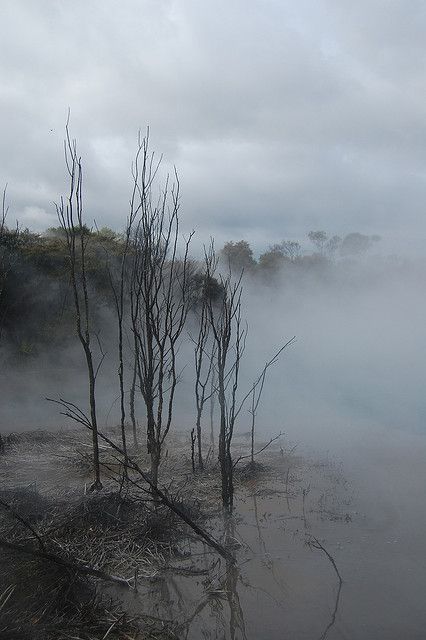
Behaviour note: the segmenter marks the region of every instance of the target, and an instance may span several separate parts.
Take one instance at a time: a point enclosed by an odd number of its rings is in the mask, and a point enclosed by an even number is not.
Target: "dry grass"
[[[109,491],[85,496],[70,494],[56,498],[40,495],[33,485],[25,488],[9,488],[0,492],[0,499],[11,506],[13,512],[0,508],[0,535],[8,540],[38,550],[38,544],[27,527],[17,520],[13,513],[17,513],[36,529],[48,552],[79,565],[87,565],[125,579],[132,588],[144,581],[150,581],[171,564],[169,560],[177,555],[177,548],[184,531],[176,516],[167,509],[160,506],[154,509],[150,500],[136,492]],[[58,566],[47,560],[32,557],[16,551],[7,551],[0,570],[0,636],[2,640],[72,638],[80,639],[171,637],[168,629],[147,619],[129,619],[117,605],[101,596],[95,580],[76,571]]]

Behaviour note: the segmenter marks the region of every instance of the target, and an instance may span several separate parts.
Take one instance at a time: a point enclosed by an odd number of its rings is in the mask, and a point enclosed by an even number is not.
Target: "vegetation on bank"
[[[49,229],[42,233],[34,233],[27,229],[16,230],[5,227],[0,238],[0,357],[12,359],[14,364],[25,364],[49,349],[60,349],[74,341],[74,310],[69,277],[69,261],[63,229],[59,227]],[[261,287],[283,276],[282,284],[296,273],[312,273],[320,275],[331,268],[339,269],[336,260],[353,256],[361,255],[374,245],[375,240],[364,234],[350,234],[336,245],[336,239],[328,240],[324,245],[312,244],[312,251],[302,251],[299,242],[287,241],[271,246],[256,259],[249,243],[244,240],[227,242],[219,252],[224,265],[230,265],[235,274],[244,270],[245,278],[256,279]],[[87,239],[87,274],[91,295],[93,322],[97,329],[103,332],[108,330],[114,303],[108,272],[108,265],[119,263],[125,241],[123,235],[108,228],[90,229],[85,226],[84,233]],[[195,292],[200,290],[202,264],[195,261],[191,284]],[[212,294],[218,294],[219,287],[217,281],[211,281]],[[325,232],[315,232],[325,236]]]

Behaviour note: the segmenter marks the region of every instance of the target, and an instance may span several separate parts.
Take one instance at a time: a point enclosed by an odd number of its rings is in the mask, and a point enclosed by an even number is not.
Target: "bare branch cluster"
[[[135,346],[136,370],[146,412],[147,428],[147,448],[151,458],[151,479],[156,487],[163,445],[172,424],[175,394],[179,378],[177,355],[180,340],[185,324],[190,304],[189,288],[188,284],[191,268],[188,252],[192,234],[184,241],[182,258],[178,254],[179,228],[179,181],[175,171],[173,184],[167,179],[159,197],[154,201],[152,187],[159,165],[155,164],[153,155],[149,153],[147,137],[140,141],[133,172],[134,185],[127,233],[132,235],[132,265],[130,277],[131,323]]]

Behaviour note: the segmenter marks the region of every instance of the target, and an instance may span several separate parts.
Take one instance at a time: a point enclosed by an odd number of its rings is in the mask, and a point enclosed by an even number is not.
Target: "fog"
[[[283,428],[290,436],[315,445],[342,447],[362,438],[365,433],[374,430],[384,433],[397,429],[406,432],[424,432],[425,404],[423,388],[423,376],[426,344],[424,333],[426,306],[423,294],[424,264],[400,264],[384,260],[335,265],[328,278],[301,278],[287,284],[285,280],[273,287],[249,287],[247,318],[250,326],[250,362],[263,361],[283,339],[296,335],[298,341],[286,351],[277,367],[269,373],[262,409],[263,422],[268,429]]]
[[[245,275],[243,279],[243,319],[248,328],[247,344],[241,368],[240,396],[244,395],[267,361],[284,342],[296,335],[296,341],[284,351],[279,360],[268,372],[257,420],[258,437],[263,438],[282,431],[287,439],[318,450],[340,452],[374,433],[379,438],[389,438],[391,433],[423,433],[426,404],[423,388],[423,375],[426,347],[424,332],[426,320],[426,305],[422,291],[425,269],[424,262],[377,258],[337,262],[319,271],[285,270],[271,282]],[[82,406],[86,406],[86,376],[83,353],[76,337],[61,353],[48,353],[17,370],[9,365],[2,373],[3,396],[9,401],[1,404],[0,413],[2,432],[59,426],[65,424],[55,407],[45,401],[45,397],[65,397]],[[101,424],[112,425],[117,419],[118,384],[113,313],[105,311],[100,336],[106,355],[98,377],[98,400]],[[189,338],[193,331],[190,319],[179,353],[181,376],[177,391],[175,422],[176,428],[190,430],[195,421],[195,407],[193,403],[193,346]],[[238,426],[241,432],[249,429],[249,413],[243,409]],[[141,425],[143,421],[142,407],[139,406]],[[126,372],[130,379],[130,362]]]
[[[321,513],[311,493],[308,502],[312,527],[297,516],[298,505],[282,520],[284,478],[278,479],[278,494],[253,493],[263,482],[239,486],[236,493],[240,537],[254,552],[252,563],[242,563],[245,581],[238,586],[243,613],[254,638],[281,639],[283,625],[304,638],[318,637],[316,629],[326,624],[333,605],[333,574],[323,560],[313,557],[309,549],[297,547],[297,537],[323,536],[345,579],[336,625],[327,637],[363,639],[366,628],[372,638],[423,638],[425,578],[420,559],[424,556],[426,458],[424,377],[426,305],[423,294],[425,262],[373,256],[349,260],[324,261],[308,269],[291,265],[267,278],[258,274],[244,274],[242,316],[248,331],[246,348],[241,364],[239,396],[243,398],[267,361],[293,336],[297,337],[268,371],[256,422],[258,446],[282,431],[281,446],[287,451],[296,447],[296,455],[285,458],[275,452],[275,461],[298,469],[292,485],[295,496],[312,487],[322,501],[325,481],[332,477],[331,501],[346,500],[338,507],[350,516],[348,521]],[[17,367],[4,344],[2,355],[6,362],[1,379],[0,432],[73,426],[59,412],[59,408],[45,399],[62,397],[87,410],[87,378],[83,352],[76,336],[58,350],[51,348]],[[106,306],[100,317],[100,342],[106,354],[97,379],[98,423],[103,428],[118,424],[118,387],[115,321],[112,311]],[[191,312],[178,354],[180,375],[172,430],[184,431],[189,456],[190,431],[195,425],[194,378],[194,346],[190,338],[196,334],[197,317]],[[131,332],[125,327],[127,389],[131,376]],[[188,638],[200,637],[198,624],[212,630],[217,623],[199,615]],[[246,405],[238,419],[237,434],[249,431],[251,418]],[[207,406],[203,422],[205,450],[209,441],[209,412]],[[197,589],[193,580],[184,601],[187,608]],[[144,434],[144,412],[139,397],[137,418]],[[277,590],[274,571],[286,582],[285,593]],[[268,612],[266,625],[258,616],[259,605]],[[258,504],[255,522],[250,509],[258,494]],[[268,542],[259,549],[255,531]],[[152,586],[153,603],[164,601]],[[164,446],[173,453],[172,432]],[[183,468],[188,483],[189,464]],[[255,595],[251,585],[260,587]],[[219,421],[216,411],[216,436]],[[320,475],[312,476],[315,467]]]
[[[280,346],[294,335],[297,341],[283,352],[277,364],[270,368],[257,417],[258,436],[265,438],[281,431],[293,442],[322,451],[330,450],[338,453],[374,434],[383,439],[405,433],[423,433],[426,408],[423,390],[423,375],[426,344],[424,334],[426,306],[422,293],[425,268],[424,262],[399,261],[393,258],[373,258],[362,261],[343,261],[320,273],[284,273],[272,283],[260,282],[247,276],[244,280],[243,316],[248,326],[247,345],[243,360],[240,389],[243,396],[264,365]],[[182,387],[188,388],[181,396],[190,397],[192,357],[188,346],[182,355],[185,365]],[[178,408],[179,422],[188,426],[191,422],[191,405],[186,402]],[[238,425],[239,431],[248,431],[250,422],[249,411],[243,411]]]

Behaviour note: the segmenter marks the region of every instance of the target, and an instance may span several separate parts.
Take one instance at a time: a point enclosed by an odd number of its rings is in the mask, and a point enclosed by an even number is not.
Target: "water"
[[[424,437],[388,435],[384,441],[378,436],[346,453],[343,468],[333,460],[318,463],[300,458],[292,462],[287,493],[285,483],[287,460],[279,461],[279,453],[269,457],[274,469],[271,476],[244,483],[238,489],[235,519],[223,529],[223,522],[215,522],[215,531],[233,543],[238,559],[237,569],[229,566],[198,544],[188,543],[186,552],[198,555],[185,565],[207,573],[193,576],[167,574],[128,600],[130,607],[175,622],[178,636],[190,640],[206,639],[235,640],[329,639],[374,640],[421,639],[425,638],[426,616],[423,597],[426,592],[425,530],[426,514],[424,495],[426,446]],[[324,547],[313,548],[306,543],[315,539]],[[343,579],[341,588],[331,557]]]

